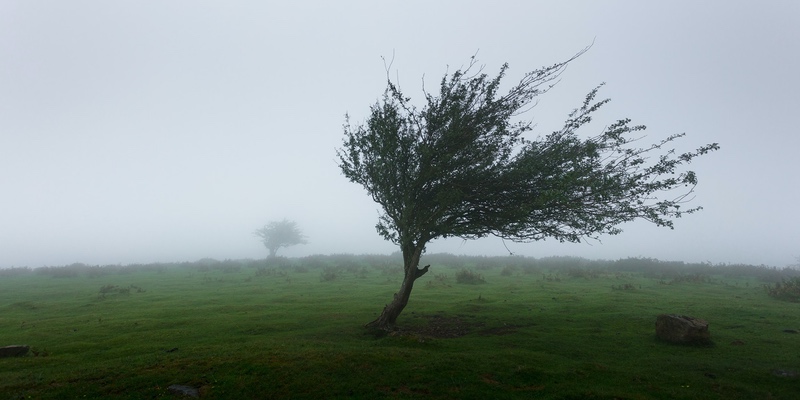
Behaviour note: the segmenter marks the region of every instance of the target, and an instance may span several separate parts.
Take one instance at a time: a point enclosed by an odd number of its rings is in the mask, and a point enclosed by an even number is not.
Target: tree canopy
[[[660,226],[673,227],[673,219],[695,212],[701,207],[684,207],[698,182],[695,172],[679,169],[697,157],[719,148],[716,142],[679,155],[665,147],[685,134],[676,134],[641,148],[634,145],[642,139],[643,125],[631,125],[631,119],[621,119],[607,126],[598,135],[583,137],[578,132],[609,99],[597,100],[601,85],[590,90],[580,107],[572,111],[561,128],[543,137],[528,139],[524,134],[532,130],[532,122],[519,118],[537,97],[551,88],[568,63],[581,55],[583,51],[567,61],[529,72],[503,95],[499,87],[509,68],[506,63],[493,79],[476,68],[474,57],[468,67],[445,75],[440,82],[438,95],[425,92],[425,105],[417,109],[396,84],[389,80],[382,99],[372,106],[366,124],[353,126],[346,116],[344,144],[337,152],[342,173],[351,181],[362,185],[383,210],[376,228],[383,237],[399,245],[404,257],[406,275],[400,292],[374,324],[385,329],[391,327],[407,301],[414,280],[428,270],[417,268],[426,244],[436,238],[456,237],[472,239],[493,235],[510,240],[526,242],[551,238],[561,241],[577,242],[602,235],[622,233],[619,224],[641,218]]]
[[[306,244],[307,240],[295,221],[284,219],[280,221],[273,221],[261,228],[254,231],[254,235],[260,237],[264,245],[270,251],[269,258],[275,257],[278,250],[282,247],[287,247],[299,244]]]

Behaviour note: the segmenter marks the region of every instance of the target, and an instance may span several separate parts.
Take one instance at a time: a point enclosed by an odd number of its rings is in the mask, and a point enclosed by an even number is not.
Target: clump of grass
[[[543,281],[552,282],[561,282],[561,279],[558,274],[554,274],[550,273],[552,274],[543,274]]]
[[[505,266],[501,271],[501,276],[510,276],[514,274],[517,270],[518,269],[514,266]]]
[[[127,287],[122,287],[115,285],[108,284],[101,287],[99,291],[101,298],[105,298],[106,294],[117,293],[126,295],[130,294],[132,290],[137,293],[142,293],[146,291],[142,288],[138,286],[134,285],[130,285]]]
[[[236,273],[240,272],[242,266],[238,265],[223,265],[219,268],[221,269],[223,273]]]
[[[616,285],[612,285],[612,290],[620,290],[625,291],[634,290],[636,289],[634,285],[630,283],[623,283],[625,284]]]
[[[388,275],[392,276],[401,275],[403,274],[403,266],[394,264],[395,265],[390,265],[376,266],[375,268],[379,269],[383,275]]]
[[[794,302],[800,302],[800,276],[788,279],[784,279],[778,283],[765,285],[766,290],[768,295],[777,299]]]
[[[339,277],[339,269],[330,267],[325,267],[321,273],[320,277],[320,281],[323,282],[331,282],[337,280]]]
[[[462,284],[482,284],[486,282],[483,276],[479,274],[466,269],[462,269],[462,270],[456,273],[455,277],[457,283]]]
[[[445,274],[435,274],[434,279],[427,282],[426,286],[430,288],[435,287],[450,287],[450,284],[448,283],[449,277]]]
[[[306,267],[301,265],[296,265],[298,266],[293,267],[294,272],[299,273],[308,273],[309,271],[310,270]]]

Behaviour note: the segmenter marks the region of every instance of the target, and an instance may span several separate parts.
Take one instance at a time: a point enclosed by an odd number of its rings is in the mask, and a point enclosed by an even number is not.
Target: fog
[[[700,179],[692,205],[703,205],[704,211],[676,220],[674,231],[641,222],[626,223],[623,234],[576,245],[548,241],[520,244],[491,237],[477,241],[441,240],[430,243],[427,251],[474,255],[578,256],[594,259],[644,257],[695,262],[762,264],[780,266],[794,263],[800,252],[800,205],[797,112],[800,107],[800,56],[796,50],[800,31],[800,3],[788,1],[647,2],[635,1],[523,2],[519,1],[289,2],[233,1],[38,1],[6,0],[0,8],[0,267],[87,264],[117,264],[267,257],[267,251],[252,232],[270,221],[286,218],[297,221],[310,243],[280,250],[286,256],[339,253],[390,253],[398,249],[375,232],[379,209],[362,188],[341,176],[334,151],[342,142],[344,114],[361,123],[386,86],[385,58],[392,61],[390,75],[421,105],[423,76],[429,89],[449,70],[465,65],[474,53],[490,75],[509,62],[508,84],[530,70],[564,60],[594,42],[592,49],[569,66],[560,83],[524,116],[537,124],[529,138],[553,132],[596,84],[607,82],[599,95],[613,99],[583,134],[598,134],[605,125],[625,116],[647,126],[648,144],[675,133],[688,133],[675,144],[680,152],[718,141],[723,148],[690,164]]]

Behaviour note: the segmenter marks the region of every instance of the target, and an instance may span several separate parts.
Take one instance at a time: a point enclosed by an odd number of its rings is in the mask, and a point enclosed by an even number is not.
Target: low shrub
[[[275,267],[271,267],[267,268],[263,267],[258,267],[255,273],[256,278],[257,277],[266,276],[280,276],[282,277],[287,275],[287,273],[286,272]]]
[[[800,302],[800,277],[793,277],[795,278],[784,279],[780,282],[764,285],[769,296],[782,300],[794,302]]]
[[[108,284],[101,287],[99,291],[101,298],[105,298],[106,294],[117,293],[122,294],[129,295],[132,291],[136,293],[142,293],[147,291],[142,288],[135,285],[130,285],[127,287],[122,287],[115,285]]]
[[[339,269],[330,267],[325,267],[321,273],[320,277],[320,281],[323,282],[329,282],[337,280],[339,277]]]
[[[433,279],[428,281],[426,285],[426,286],[430,288],[437,287],[450,287],[449,283],[448,282],[448,276],[445,274],[436,274]]]
[[[462,269],[461,271],[457,272],[455,276],[456,278],[456,282],[460,284],[482,284],[486,282],[483,276],[474,272],[470,271],[466,269]]]
[[[293,267],[294,272],[299,273],[308,273],[309,271],[310,270],[306,267],[301,265],[296,265],[298,266]]]
[[[516,272],[517,268],[514,266],[505,266],[501,271],[501,276],[510,276],[514,274]]]
[[[634,285],[630,283],[623,283],[625,284],[616,285],[612,285],[612,290],[621,290],[625,291],[630,290],[634,290],[636,289]]]

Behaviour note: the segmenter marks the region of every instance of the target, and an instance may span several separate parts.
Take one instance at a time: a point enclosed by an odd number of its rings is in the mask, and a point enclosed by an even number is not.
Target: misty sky
[[[465,65],[474,53],[490,75],[508,61],[507,85],[515,82],[527,71],[565,60],[594,41],[592,49],[569,66],[557,87],[539,99],[538,106],[523,116],[537,124],[529,139],[559,129],[568,113],[599,83],[607,82],[599,95],[613,100],[582,133],[595,136],[607,124],[625,116],[649,127],[643,145],[676,133],[688,133],[675,144],[679,152],[717,141],[723,148],[690,164],[701,180],[693,203],[706,209],[676,221],[675,231],[640,222],[623,225],[624,233],[586,244],[504,243],[515,254],[537,257],[568,255],[599,259],[642,257],[697,262],[789,265],[800,255],[800,168],[798,122],[800,83],[800,2],[792,1],[367,1],[47,1],[5,0],[0,3],[0,267],[58,265],[80,262],[94,265],[266,257],[268,252],[251,232],[270,221],[285,218],[297,221],[310,243],[279,251],[286,256],[339,253],[390,253],[397,249],[374,231],[379,209],[359,186],[341,176],[334,151],[342,142],[345,112],[360,124],[384,91],[387,76],[382,57],[394,58],[390,74],[420,106],[423,78],[432,89],[445,71]],[[475,241],[449,240],[432,242],[427,251],[487,256],[509,254],[500,238]]]

